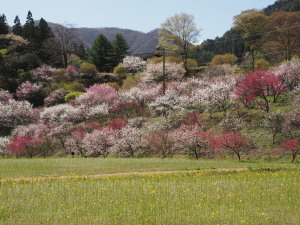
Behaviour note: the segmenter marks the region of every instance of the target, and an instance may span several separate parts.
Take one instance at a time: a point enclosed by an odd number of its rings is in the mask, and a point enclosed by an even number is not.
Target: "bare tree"
[[[68,65],[68,61],[74,49],[74,45],[79,43],[79,36],[73,24],[65,24],[63,25],[59,25],[55,26],[54,31],[55,36],[57,39],[59,44],[60,50],[63,60],[64,66],[67,67]]]

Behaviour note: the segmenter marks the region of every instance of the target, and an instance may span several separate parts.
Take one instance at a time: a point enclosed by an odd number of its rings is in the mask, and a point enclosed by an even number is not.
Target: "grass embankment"
[[[271,172],[259,170],[242,172],[201,171],[188,173],[120,176],[105,177],[97,179],[84,178],[70,179],[57,179],[25,181],[2,180],[0,188],[0,224],[90,224],[234,224],[285,224],[294,225],[299,224],[300,218],[299,211],[300,203],[299,199],[300,193],[300,170],[296,169]]]

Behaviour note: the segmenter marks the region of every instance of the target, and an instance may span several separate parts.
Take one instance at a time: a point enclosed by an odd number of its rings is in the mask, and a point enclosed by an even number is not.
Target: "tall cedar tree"
[[[1,16],[0,14],[0,34],[7,34],[8,32],[8,26],[7,22],[6,17],[3,13]]]
[[[125,39],[122,34],[118,33],[115,36],[115,38],[112,43],[113,48],[114,52],[115,62],[114,61],[115,65],[113,66],[117,66],[120,62],[121,63],[123,59],[129,52],[129,47]]]
[[[110,59],[112,52],[112,46],[108,40],[104,35],[100,34],[96,39],[93,44],[88,54],[88,60],[96,66],[99,72],[109,72],[111,68],[110,67],[110,63],[108,60]]]
[[[17,15],[14,20],[14,24],[12,30],[12,31],[15,35],[22,36],[23,32],[22,26],[19,18],[18,15]]]
[[[25,24],[23,28],[23,37],[30,41],[34,40],[36,35],[36,31],[35,29],[34,22],[31,11],[28,11],[27,18],[25,19],[27,19]]]
[[[40,46],[41,46],[43,42],[49,38],[52,38],[53,36],[52,30],[51,29],[48,25],[46,21],[42,18],[41,17],[39,24],[36,28],[36,44]]]

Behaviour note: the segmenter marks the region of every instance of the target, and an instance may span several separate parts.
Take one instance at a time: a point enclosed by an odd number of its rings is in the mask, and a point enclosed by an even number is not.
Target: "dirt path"
[[[93,179],[109,177],[114,177],[119,176],[123,177],[135,175],[133,176],[147,176],[165,174],[184,174],[191,173],[212,172],[237,172],[248,171],[248,168],[223,168],[221,169],[214,169],[194,170],[190,170],[178,171],[180,170],[172,171],[161,171],[139,172],[133,172],[111,173],[102,174],[86,175],[70,175],[54,176],[48,175],[50,176],[36,177],[30,177],[8,178],[4,178],[0,180],[2,181],[9,181],[13,182],[28,181],[34,181],[55,180],[76,179]]]

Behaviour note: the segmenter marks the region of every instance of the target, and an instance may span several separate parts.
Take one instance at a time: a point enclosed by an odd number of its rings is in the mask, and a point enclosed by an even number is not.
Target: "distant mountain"
[[[112,27],[100,28],[89,28],[83,27],[81,28],[75,28],[79,35],[79,37],[84,43],[87,48],[91,47],[96,38],[101,34],[108,38],[109,41],[112,41],[117,33],[119,33],[123,35],[127,42],[130,47],[130,53],[136,55],[142,55],[152,53],[154,53],[158,44],[159,35],[156,29],[147,33],[145,33],[138,31],[128,29],[124,29]],[[48,21],[48,25],[54,30],[56,26],[61,26],[61,25],[49,22]]]
[[[128,45],[130,46],[130,50],[132,54],[136,54],[153,53],[155,50],[158,43],[158,40],[159,36],[157,32],[157,29],[152,31],[148,33],[145,33],[128,29],[114,28],[76,28],[77,31],[81,38],[85,43],[87,47],[91,47],[91,46],[98,35],[102,34],[108,38],[108,40],[112,41],[117,33],[119,33],[123,35],[126,40]]]
[[[300,11],[300,1],[298,0],[277,0],[274,4],[270,5],[264,9],[266,15],[270,15],[274,12],[283,11],[287,12]]]

